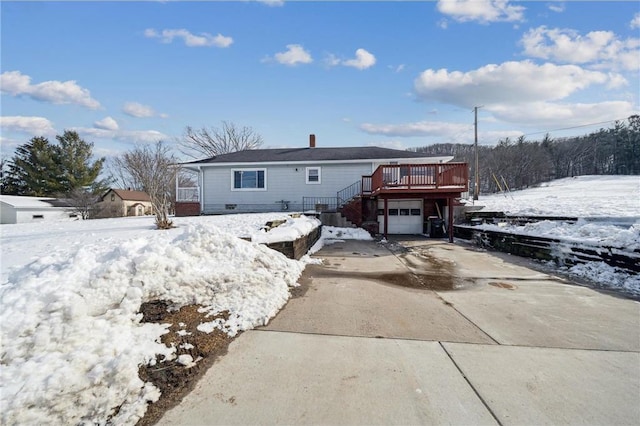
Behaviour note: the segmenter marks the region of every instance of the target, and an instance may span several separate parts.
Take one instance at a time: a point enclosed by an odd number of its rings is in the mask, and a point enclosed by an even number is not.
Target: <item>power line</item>
[[[554,129],[545,131],[542,131],[525,134],[522,136],[529,136],[539,134],[544,134],[557,131],[569,130],[574,129],[593,126],[596,125],[615,122],[616,121],[621,121],[626,119],[627,118],[624,118],[620,119],[616,119],[599,122],[593,123],[574,126],[563,128]]]

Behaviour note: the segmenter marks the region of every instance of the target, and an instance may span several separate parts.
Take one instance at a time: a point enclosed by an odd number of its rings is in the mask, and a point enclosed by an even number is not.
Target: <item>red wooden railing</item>
[[[362,189],[364,194],[376,194],[382,191],[391,190],[450,190],[454,192],[464,192],[468,191],[469,168],[467,163],[443,163],[439,164],[414,164],[392,165],[382,165],[378,167],[372,176],[362,176]]]

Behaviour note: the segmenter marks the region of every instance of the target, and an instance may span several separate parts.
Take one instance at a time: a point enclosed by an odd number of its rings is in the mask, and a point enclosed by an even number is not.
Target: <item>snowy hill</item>
[[[620,217],[634,217],[640,219],[640,176],[579,176],[571,178],[566,178],[552,181],[533,188],[505,193],[482,196],[476,201],[476,205],[483,206],[485,211],[502,211],[509,215],[548,216],[569,216],[585,218]]]

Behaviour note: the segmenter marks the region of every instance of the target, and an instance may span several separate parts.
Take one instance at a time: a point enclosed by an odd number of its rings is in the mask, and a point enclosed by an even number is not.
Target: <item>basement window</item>
[[[44,215],[32,215],[32,219],[44,219]]]
[[[319,167],[306,167],[306,184],[320,184],[321,182],[321,168]]]

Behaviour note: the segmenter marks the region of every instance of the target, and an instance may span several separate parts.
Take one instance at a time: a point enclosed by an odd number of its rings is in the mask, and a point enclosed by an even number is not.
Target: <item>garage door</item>
[[[388,234],[423,234],[423,227],[422,200],[390,200],[388,203],[388,218],[389,222],[388,229]],[[379,201],[378,208],[378,221],[380,225],[379,233],[384,233],[384,201]]]

